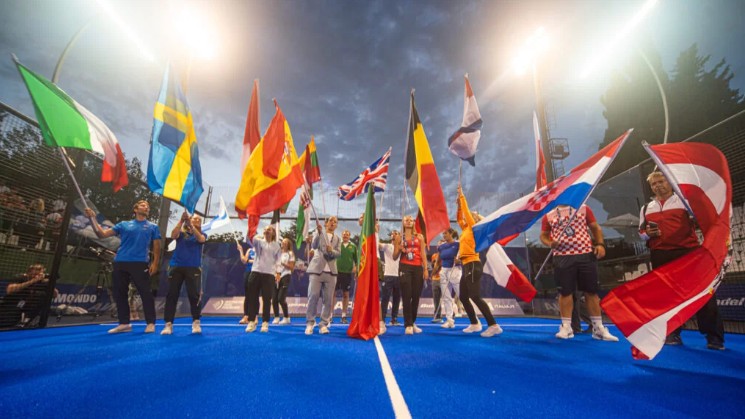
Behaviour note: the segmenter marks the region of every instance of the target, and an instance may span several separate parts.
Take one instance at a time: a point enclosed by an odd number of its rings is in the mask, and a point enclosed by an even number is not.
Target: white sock
[[[571,318],[567,318],[563,317],[561,318],[562,326],[565,327],[571,327]]]
[[[601,330],[602,326],[603,328],[602,317],[600,316],[591,316],[590,318],[594,329]]]

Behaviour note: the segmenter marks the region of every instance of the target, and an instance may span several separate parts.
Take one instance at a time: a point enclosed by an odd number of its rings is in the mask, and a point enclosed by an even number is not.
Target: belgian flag
[[[445,200],[426,135],[415,106],[414,95],[412,90],[410,106],[410,114],[405,162],[406,180],[414,195],[419,209],[419,217],[423,223],[422,230],[424,230],[427,244],[431,243],[436,236],[450,227],[450,223]]]

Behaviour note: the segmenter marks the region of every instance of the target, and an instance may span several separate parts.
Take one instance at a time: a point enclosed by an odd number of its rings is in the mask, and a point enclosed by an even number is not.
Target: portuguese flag
[[[348,336],[368,340],[377,336],[380,331],[380,304],[378,284],[378,254],[376,233],[375,229],[376,219],[374,188],[368,188],[366,209],[360,239],[360,261],[359,272],[355,294],[354,307],[351,323],[347,331]]]
[[[101,181],[112,183],[115,192],[128,184],[125,160],[117,139],[111,131],[103,122],[50,81],[28,69],[16,61],[17,68],[23,79],[30,94],[41,132],[45,143],[49,146],[79,148],[94,151],[104,155]]]

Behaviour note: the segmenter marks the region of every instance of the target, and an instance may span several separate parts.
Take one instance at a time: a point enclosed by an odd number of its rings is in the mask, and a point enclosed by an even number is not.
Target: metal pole
[[[663,140],[663,144],[667,143],[669,131],[669,114],[666,96],[665,92],[657,73],[648,58],[641,49],[639,53],[647,65],[652,74],[654,78],[660,93],[662,99],[663,105],[664,114],[665,122],[665,128]]]
[[[533,63],[532,67],[536,112],[538,120],[539,131],[541,138],[542,145],[545,161],[548,163],[546,169],[546,175],[548,184],[555,179],[555,173],[553,165],[553,160],[551,155],[550,140],[550,135],[548,127],[545,105],[541,91],[541,85],[537,67],[535,63]]]

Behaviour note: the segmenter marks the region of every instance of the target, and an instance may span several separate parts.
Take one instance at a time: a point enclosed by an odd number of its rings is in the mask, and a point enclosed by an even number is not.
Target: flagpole
[[[310,207],[316,222],[316,230],[318,225],[320,225],[320,221],[312,201],[312,199],[309,200]],[[311,196],[309,191],[308,186],[307,180],[304,173],[302,173],[303,179],[303,191],[307,194],[310,199],[310,195]],[[325,234],[319,234],[319,236],[322,236],[324,242],[328,247],[328,242]]]
[[[328,214],[325,204],[325,193],[323,185],[323,181],[321,179],[321,181],[317,183],[320,183],[321,191],[322,205],[324,214]]]
[[[75,177],[67,157],[64,153],[63,148],[59,148],[59,152],[66,168],[72,180],[73,184],[81,199],[83,205],[86,207],[88,206],[85,198]]]
[[[401,218],[403,223],[404,212],[404,208],[405,202],[407,198],[406,191],[407,180],[406,175],[406,168],[409,144],[410,139],[409,134],[411,129],[412,121],[413,114],[412,114],[415,89],[413,87],[410,92],[410,109],[408,121],[406,141],[406,146],[404,150],[404,169],[405,171],[403,179],[402,199],[401,206]]]

